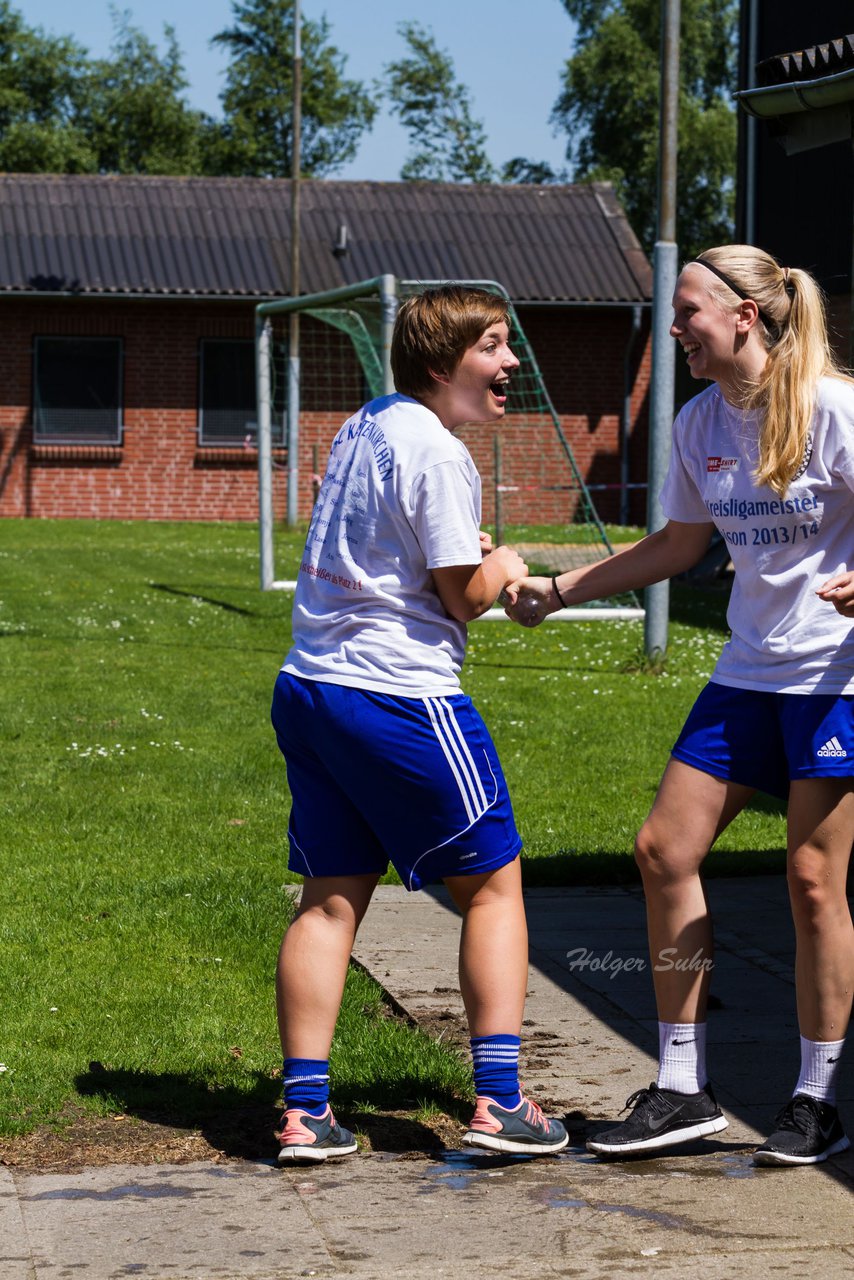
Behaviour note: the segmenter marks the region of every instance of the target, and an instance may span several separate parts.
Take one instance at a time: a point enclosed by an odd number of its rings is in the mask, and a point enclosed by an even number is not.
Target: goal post
[[[326,292],[258,304],[256,311],[256,347],[260,568],[262,590],[293,588],[293,580],[275,578],[273,480],[274,404],[281,413],[285,400],[288,419],[303,417],[303,466],[306,458],[306,433],[311,431],[319,455],[345,419],[365,401],[394,391],[390,360],[391,338],[398,305],[402,298],[449,282],[406,280],[387,274]],[[510,345],[521,362],[513,374],[511,395],[500,438],[492,424],[473,424],[460,430],[482,474],[487,508],[491,496],[497,523],[553,525],[567,531],[559,548],[516,536],[513,540],[530,564],[561,571],[611,556],[613,550],[527,337],[505,288],[494,280],[469,280],[454,282],[496,293],[507,302],[510,322]],[[599,602],[550,615],[556,618],[592,618],[602,611],[609,617],[640,618],[644,614],[633,594],[628,593],[615,602]],[[297,389],[288,375],[287,346],[281,319],[296,310],[309,322],[301,328],[301,380]],[[283,443],[282,423],[277,424],[279,446]],[[294,441],[292,425],[287,440]]]
[[[330,291],[259,304],[255,309],[256,351],[257,431],[259,491],[260,584],[262,590],[271,590],[275,584],[273,539],[272,464],[272,420],[274,352],[272,317],[286,315],[295,310],[314,312],[316,318],[331,322],[327,313],[338,304],[365,297],[377,297],[380,305],[380,342],[371,371],[375,379],[381,375],[382,389],[374,394],[390,394],[394,389],[390,360],[391,338],[397,307],[396,283],[393,274],[385,275]],[[293,405],[292,396],[299,396],[299,383],[290,377],[288,384],[289,412],[294,421],[299,422],[299,403]]]

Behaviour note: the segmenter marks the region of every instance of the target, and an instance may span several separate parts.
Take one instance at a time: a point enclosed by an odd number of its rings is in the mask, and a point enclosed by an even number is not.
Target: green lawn
[[[274,959],[293,890],[285,867],[287,803],[284,771],[267,718],[272,684],[289,640],[290,596],[258,591],[256,530],[242,525],[0,521],[0,674],[5,746],[0,763],[0,842],[4,871],[0,896],[0,1134],[13,1134],[56,1119],[70,1101],[94,1113],[146,1110],[195,1126],[226,1105],[275,1099],[279,1055],[273,1008]],[[526,876],[532,884],[632,876],[631,839],[650,802],[673,736],[722,643],[722,598],[683,594],[678,600],[666,675],[643,674],[639,660],[641,632],[637,623],[548,624],[531,633],[500,621],[474,624],[465,682],[495,733],[527,847]],[[469,1093],[470,1076],[454,1055],[386,1016],[376,984],[354,972],[334,1052],[336,1096],[354,1108],[444,1105]],[[758,853],[782,844],[782,814],[772,805],[759,805],[736,823],[723,842],[740,870],[780,864],[778,855]],[[279,534],[277,573],[289,577],[303,536]],[[733,869],[724,852],[711,860]]]

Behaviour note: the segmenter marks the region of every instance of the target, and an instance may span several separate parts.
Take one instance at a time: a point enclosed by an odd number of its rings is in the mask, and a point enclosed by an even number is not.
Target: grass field
[[[198,1125],[223,1106],[275,1097],[278,1050],[271,994],[276,951],[293,892],[285,866],[287,806],[284,770],[267,720],[271,688],[289,640],[289,596],[258,592],[256,533],[250,526],[222,525],[0,521],[0,653],[5,750],[0,761],[0,850],[4,862],[0,910],[0,1134],[21,1133],[62,1116],[69,1102],[95,1114],[146,1109]],[[711,667],[723,638],[723,598],[677,593],[669,662],[663,676],[643,672],[639,623],[547,624],[532,634],[499,621],[473,625],[465,682],[495,733],[526,844],[525,874],[531,884],[632,876],[631,840],[649,805],[675,730]],[[386,1015],[379,990],[364,974],[353,973],[334,1054],[336,1094],[354,1107],[451,1106],[469,1091],[469,1074],[454,1056]],[[729,871],[779,866],[783,817],[771,803],[760,803],[735,824],[710,862]],[[278,558],[295,561],[302,536],[279,535]]]

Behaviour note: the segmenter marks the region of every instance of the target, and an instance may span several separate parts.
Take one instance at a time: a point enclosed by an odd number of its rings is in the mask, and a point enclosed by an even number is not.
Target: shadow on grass
[[[670,621],[724,633],[729,632],[726,616],[730,595],[730,582],[722,582],[704,586],[689,586],[675,581],[671,583],[670,598]]]
[[[552,855],[527,858],[523,855],[521,864],[524,888],[535,888],[608,885],[618,886],[635,885],[641,889],[641,878],[633,857],[626,853],[560,851]],[[730,877],[782,874],[786,869],[786,851],[783,847],[763,850],[714,850],[703,865],[703,878]]]
[[[145,1122],[171,1129],[199,1130],[211,1146],[230,1156],[254,1159],[276,1153],[272,1136],[279,1114],[275,1103],[282,1086],[279,1082],[257,1073],[250,1088],[242,1091],[230,1086],[217,1087],[184,1074],[151,1072],[105,1067],[93,1062],[88,1070],[75,1077],[75,1086],[80,1096],[98,1098]]]
[[[222,600],[200,594],[200,593],[171,586],[167,584],[151,581],[148,585],[153,589],[166,593],[186,598],[195,601],[200,601],[228,612],[250,617],[258,616],[256,612],[243,607],[234,605]]]
[[[74,1079],[75,1086],[81,1097],[99,1098],[146,1123],[180,1131],[197,1130],[211,1147],[230,1157],[251,1160],[275,1158],[279,1147],[274,1136],[281,1116],[281,1082],[256,1072],[248,1090],[212,1085],[184,1074],[114,1069],[94,1063]],[[379,1084],[373,1091],[341,1081],[336,1084],[336,1116],[348,1127],[367,1135],[373,1151],[396,1152],[436,1152],[446,1145],[441,1131],[447,1124],[449,1115],[458,1121],[466,1106],[458,1098],[441,1094],[428,1100],[444,1110],[436,1130],[409,1115],[388,1112],[415,1109],[414,1097],[425,1098],[425,1082],[402,1079]],[[373,1110],[374,1105],[385,1108],[383,1112]],[[363,1110],[367,1099],[372,1109]]]

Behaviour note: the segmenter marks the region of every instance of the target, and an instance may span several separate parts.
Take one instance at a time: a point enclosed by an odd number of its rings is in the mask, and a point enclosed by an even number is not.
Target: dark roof
[[[758,86],[768,86],[821,78],[854,68],[854,35],[844,35],[824,43],[770,57],[756,65],[756,82]]]
[[[546,186],[308,181],[301,185],[301,293],[313,293],[389,273],[405,279],[497,279],[516,301],[639,303],[651,297],[651,268],[608,184]],[[232,296],[259,299],[290,295],[290,184],[287,180],[23,175],[0,175],[0,291],[31,294]],[[347,253],[337,256],[333,251],[342,225],[347,227]]]

